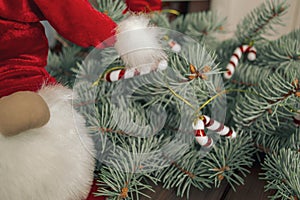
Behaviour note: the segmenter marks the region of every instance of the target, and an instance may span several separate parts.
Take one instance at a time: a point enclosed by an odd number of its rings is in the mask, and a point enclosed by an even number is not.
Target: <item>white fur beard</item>
[[[127,68],[138,68],[147,66],[151,67],[158,64],[161,60],[165,60],[167,57],[160,44],[160,38],[162,38],[162,33],[160,33],[158,28],[153,27],[149,26],[149,20],[146,16],[142,15],[133,15],[128,18],[120,23],[117,28],[117,31],[115,47],[118,53],[125,64]]]
[[[93,180],[94,160],[94,146],[92,141],[88,135],[85,126],[84,120],[71,106],[72,91],[61,86],[48,86],[38,91],[47,103],[49,107],[51,115],[50,121],[43,127],[30,130],[15,136],[6,138],[0,134],[0,199],[7,200],[81,200],[86,198],[88,194]]]

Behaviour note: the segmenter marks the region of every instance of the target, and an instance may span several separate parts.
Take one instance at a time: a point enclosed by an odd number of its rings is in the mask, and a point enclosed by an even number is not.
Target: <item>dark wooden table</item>
[[[250,169],[251,173],[245,178],[245,184],[240,186],[236,187],[236,191],[233,191],[229,185],[225,181],[222,183],[220,188],[201,191],[193,187],[190,192],[190,196],[189,200],[241,200],[239,199],[248,200],[267,200],[268,193],[264,193],[264,188],[265,182],[258,179],[259,174],[261,171],[260,167],[258,163],[257,163]],[[149,192],[145,192],[152,197],[152,200],[186,200],[186,198],[181,198],[176,196],[176,192],[173,190],[169,190],[163,189],[161,185],[153,186],[155,193]],[[141,200],[149,200],[148,198],[142,197]]]

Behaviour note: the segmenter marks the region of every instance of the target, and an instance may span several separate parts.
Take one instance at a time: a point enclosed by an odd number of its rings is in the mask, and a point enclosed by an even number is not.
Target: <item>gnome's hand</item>
[[[34,92],[17,92],[13,94],[0,99],[0,133],[6,136],[12,136],[18,134],[27,130],[40,127],[44,125],[48,122],[50,118],[50,114],[49,109],[46,103],[40,95]]]

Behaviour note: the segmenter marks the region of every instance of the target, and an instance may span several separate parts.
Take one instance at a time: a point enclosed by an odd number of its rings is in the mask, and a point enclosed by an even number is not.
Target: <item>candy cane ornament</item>
[[[114,82],[123,79],[127,79],[132,78],[136,76],[148,74],[154,71],[161,71],[165,70],[168,66],[168,64],[166,60],[163,60],[159,62],[159,64],[154,69],[149,67],[148,65],[144,67],[137,68],[123,69],[116,70],[108,72],[105,76],[105,80],[109,82]]]
[[[210,148],[213,144],[213,142],[212,138],[208,137],[205,132],[204,128],[206,127],[208,129],[213,131],[222,136],[224,136],[228,138],[236,138],[237,134],[236,133],[233,129],[231,129],[223,124],[217,121],[212,119],[209,117],[205,115],[202,115],[204,116],[198,118],[193,122],[192,127],[193,127],[196,140],[201,146]]]
[[[235,131],[232,129],[217,121],[212,119],[209,117],[205,115],[203,115],[203,120],[204,126],[208,129],[213,131],[222,136],[224,136],[230,138],[236,138],[237,135]]]
[[[245,53],[249,54],[247,56],[248,60],[252,61],[256,59],[256,51],[255,47],[248,45],[243,45],[237,48],[236,48],[233,54],[230,59],[230,61],[226,68],[227,70],[224,75],[225,80],[226,79],[230,79],[233,76],[235,69],[238,65],[239,61],[244,53]]]
[[[194,131],[196,140],[201,146],[209,148],[210,147],[213,145],[213,140],[209,137],[206,134],[204,128],[204,121],[199,118],[197,118],[194,122],[192,126],[193,126]]]

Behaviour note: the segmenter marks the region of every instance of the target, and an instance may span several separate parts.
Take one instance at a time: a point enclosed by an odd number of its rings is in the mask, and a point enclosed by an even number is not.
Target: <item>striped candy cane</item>
[[[151,72],[156,71],[161,71],[166,69],[168,65],[167,61],[162,59],[156,68],[152,69],[147,65],[147,66],[139,68],[123,69],[116,70],[109,72],[105,75],[105,80],[109,82],[114,82],[123,79],[128,79],[136,76],[148,74]]]
[[[209,117],[205,115],[203,115],[203,120],[204,126],[208,129],[213,131],[222,136],[224,136],[230,138],[236,138],[237,135],[235,131],[221,123],[217,121],[212,119]]]
[[[209,137],[206,134],[204,128],[204,122],[199,118],[197,118],[194,122],[192,126],[193,126],[194,131],[196,140],[200,145],[204,147],[208,147],[208,148],[212,146],[213,144],[213,140]]]
[[[181,50],[181,45],[179,44],[175,41],[171,39],[168,41],[168,45],[172,48],[170,49],[176,53],[179,53]]]
[[[237,48],[236,48],[233,54],[230,59],[230,61],[226,68],[227,70],[224,75],[224,78],[229,79],[231,78],[234,73],[235,69],[238,65],[239,61],[244,53],[245,53],[249,54],[247,56],[248,60],[252,61],[256,59],[256,51],[255,47],[247,45],[243,45]]]

